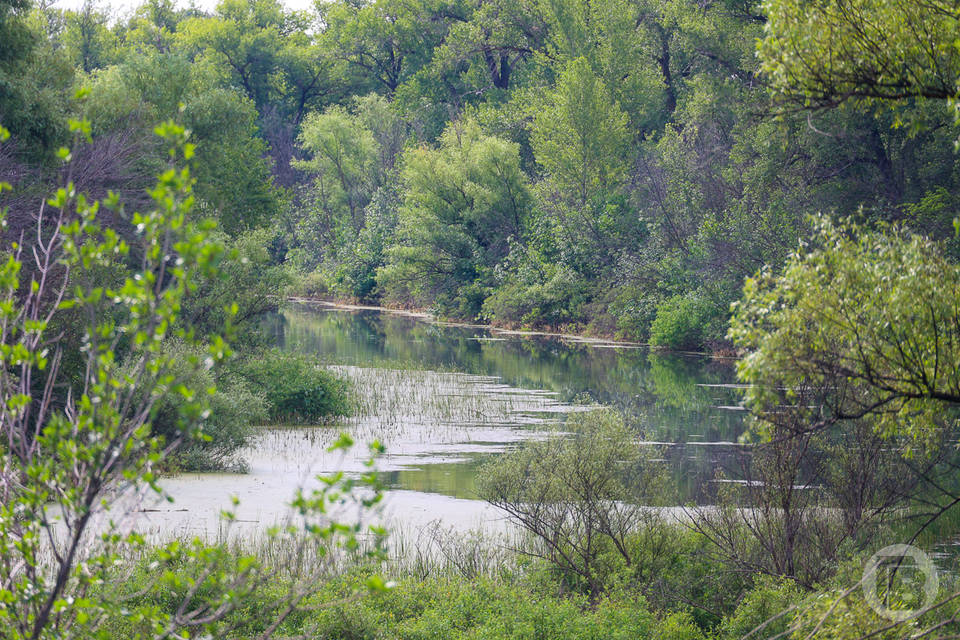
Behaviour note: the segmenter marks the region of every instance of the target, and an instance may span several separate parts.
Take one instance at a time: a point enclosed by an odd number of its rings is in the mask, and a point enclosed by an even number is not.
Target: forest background
[[[818,212],[867,224],[902,223],[957,250],[953,221],[958,214],[954,116],[942,100],[919,97],[889,105],[867,100],[809,104],[770,90],[775,76],[762,70],[757,42],[766,36],[764,9],[751,2],[526,0],[522,2],[414,0],[320,3],[311,11],[293,11],[269,0],[226,0],[210,13],[153,0],[119,20],[92,1],[73,12],[5,0],[0,61],[0,117],[13,136],[0,153],[0,171],[21,196],[10,203],[12,224],[29,214],[33,196],[65,169],[55,154],[68,141],[67,118],[88,118],[95,142],[75,152],[70,164],[77,187],[95,197],[112,190],[138,203],[165,156],[151,134],[155,123],[174,117],[191,132],[200,213],[218,220],[221,233],[260,267],[248,271],[295,283],[294,293],[432,310],[442,317],[486,321],[503,326],[560,329],[688,349],[724,349],[731,303],[740,297],[744,279],[766,265],[778,266],[813,233],[809,215]]]

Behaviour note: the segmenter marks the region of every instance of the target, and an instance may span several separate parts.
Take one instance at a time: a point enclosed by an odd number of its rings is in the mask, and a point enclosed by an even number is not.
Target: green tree
[[[209,238],[210,224],[192,222],[192,180],[189,170],[178,165],[193,157],[184,129],[167,123],[156,130],[168,142],[170,163],[151,192],[152,208],[131,215],[138,230],[133,246],[98,218],[100,210],[120,208],[118,198],[90,201],[68,182],[42,207],[29,245],[12,242],[0,270],[2,344],[0,350],[0,448],[0,625],[6,638],[26,640],[108,637],[110,625],[123,624],[132,638],[164,638],[195,635],[230,636],[232,623],[227,618],[264,587],[272,588],[269,605],[259,604],[260,638],[270,638],[303,600],[316,592],[335,547],[356,548],[359,525],[332,522],[326,514],[332,502],[349,500],[356,482],[339,475],[325,479],[317,491],[299,491],[291,503],[298,516],[297,526],[271,529],[268,542],[315,559],[311,569],[276,592],[277,576],[253,557],[195,541],[148,548],[142,535],[125,532],[118,524],[129,510],[118,497],[128,491],[149,490],[160,494],[156,470],[184,439],[200,437],[211,390],[186,387],[231,354],[221,337],[208,335],[197,350],[169,350],[173,337],[192,344],[199,337],[177,325],[181,303],[202,275],[212,275],[223,250]],[[49,331],[52,321],[71,308],[84,317],[83,374],[80,383],[66,391],[62,369],[64,343]],[[173,597],[173,606],[165,611],[130,582],[131,559],[147,552],[157,559],[147,591]],[[175,401],[176,427],[169,441],[152,430],[166,399]],[[118,286],[89,279],[123,261],[135,251],[136,260]],[[354,497],[360,509],[379,500],[379,487],[369,473],[358,481],[374,491],[368,498]],[[72,128],[89,133],[89,123],[79,121]],[[344,437],[334,447],[350,445]]]
[[[634,128],[641,130],[657,127],[676,110],[681,84],[681,68],[685,62],[683,52],[679,50],[676,25],[668,16],[670,3],[623,0],[602,0],[587,3],[574,0],[546,0],[540,4],[544,15],[546,47],[554,61],[553,67],[559,74],[571,62],[580,58],[586,59],[594,73],[602,79],[611,93],[629,115]]]
[[[396,243],[388,251],[387,264],[378,273],[378,281],[390,295],[402,297],[405,290],[416,302],[465,317],[476,317],[492,283],[493,268],[509,253],[509,238],[520,238],[526,227],[530,203],[528,184],[520,168],[517,145],[483,134],[475,122],[452,123],[442,136],[439,149],[423,148],[409,150],[403,157],[404,204],[401,208]]]
[[[127,23],[114,28],[122,38],[124,51],[146,53],[151,51],[163,54],[174,52],[175,44],[175,35],[181,22],[197,12],[193,10],[177,10],[173,0],[146,0],[139,4]]]
[[[327,211],[327,217],[336,220],[346,215],[346,221],[356,231],[363,226],[363,210],[381,179],[378,166],[379,146],[372,133],[359,118],[350,114],[342,107],[334,106],[321,113],[310,114],[304,123],[300,137],[301,146],[309,155],[309,159],[298,163],[299,168],[308,172],[314,179],[320,205]]]
[[[872,231],[856,226],[839,227],[820,217],[813,249],[792,256],[779,276],[768,269],[748,281],[731,323],[730,336],[745,353],[738,364],[738,377],[750,386],[746,398],[748,406],[763,419],[803,394],[809,415],[809,430],[823,429],[838,420],[869,419],[882,435],[911,437],[921,445],[937,441],[944,408],[960,405],[960,268],[945,259],[938,242],[897,229]]]
[[[216,218],[223,230],[232,235],[268,224],[279,212],[281,195],[272,181],[266,143],[258,136],[257,114],[253,103],[232,90],[211,86],[210,79],[181,55],[173,53],[163,54],[150,51],[142,54],[132,54],[120,65],[99,71],[87,82],[92,95],[83,108],[96,134],[140,131],[139,136],[145,138],[144,132],[161,120],[178,116],[191,131],[191,139],[197,146],[194,166],[199,182],[195,191],[203,215]],[[161,160],[162,149],[145,147],[134,161],[151,172]]]
[[[11,133],[21,155],[33,160],[49,159],[57,146],[65,140],[66,89],[72,81],[72,70],[53,52],[40,46],[40,37],[28,26],[26,18],[31,6],[29,0],[1,0],[0,5],[0,121]]]
[[[196,89],[185,103],[182,112],[182,121],[190,130],[197,145],[195,167],[198,183],[196,191],[204,214],[217,220],[221,229],[233,236],[271,224],[282,207],[283,194],[275,185],[267,152],[269,147],[258,134],[256,122],[257,113],[252,103],[229,89]]]
[[[791,104],[805,108],[831,107],[848,100],[903,100],[911,98],[953,100],[957,95],[960,72],[960,51],[956,39],[960,8],[953,2],[938,0],[916,2],[908,0],[773,0],[763,5],[768,19],[766,35],[759,45],[762,67],[776,93]]]
[[[238,349],[246,351],[263,347],[266,340],[260,333],[260,322],[264,314],[276,310],[280,304],[277,295],[289,282],[289,276],[283,266],[274,264],[267,249],[271,235],[265,228],[241,234],[234,238],[218,236],[226,251],[215,275],[197,279],[195,290],[184,299],[178,321],[200,336],[215,333],[229,322],[233,331],[232,342]]]
[[[585,59],[579,58],[569,64],[560,77],[556,91],[550,95],[546,105],[535,114],[531,142],[538,162],[544,169],[553,187],[574,207],[585,207],[597,198],[616,191],[623,183],[629,163],[629,137],[625,115],[611,97],[605,85],[594,73]]]
[[[424,2],[405,0],[373,0],[369,2],[338,1],[320,6],[320,18],[325,27],[321,38],[322,46],[334,56],[344,61],[368,83],[366,87],[392,94],[406,80],[429,62],[433,49],[441,40],[447,29],[443,16],[445,1],[434,9]]]
[[[308,32],[309,20],[305,13],[286,10],[277,0],[224,0],[219,3],[214,16],[190,18],[178,27],[177,42],[185,53],[196,53],[214,63],[223,73],[228,83],[242,90],[255,105],[262,117],[273,109],[296,126],[311,109],[316,108],[329,88],[328,76],[329,66]]]
[[[532,553],[546,559],[560,571],[568,585],[583,591],[595,602],[604,589],[605,572],[619,563],[631,572],[634,579],[641,583],[654,577],[659,552],[664,549],[668,533],[650,507],[669,499],[669,480],[662,463],[654,459],[655,450],[640,448],[620,417],[608,410],[573,415],[564,426],[569,433],[530,443],[493,464],[486,465],[480,474],[480,495],[493,505],[505,511],[511,520],[536,537],[539,544]]]
[[[461,74],[470,74],[476,65],[488,88],[507,90],[516,85],[518,71],[522,71],[522,66],[544,48],[547,28],[540,6],[535,2],[513,2],[502,0],[480,0],[473,11],[462,14],[455,11],[446,12],[451,22],[450,29],[443,42],[435,51],[433,64],[453,70]],[[463,70],[464,63],[470,65],[470,70]]]
[[[79,11],[66,11],[65,16],[65,29],[60,39],[75,65],[85,73],[107,66],[114,57],[117,44],[116,35],[109,29],[109,16],[102,8],[98,7],[94,0],[85,0]]]
[[[584,58],[577,58],[568,64],[559,78],[557,86],[534,116],[531,143],[537,162],[544,170],[547,179],[539,185],[541,208],[556,221],[564,249],[569,252],[573,268],[587,270],[607,264],[613,259],[612,237],[622,226],[622,190],[630,163],[630,140],[626,116]]]

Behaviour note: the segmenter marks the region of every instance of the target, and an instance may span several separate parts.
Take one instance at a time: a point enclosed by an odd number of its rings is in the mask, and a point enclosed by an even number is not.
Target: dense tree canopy
[[[52,117],[73,111],[88,115],[95,134],[125,149],[95,183],[134,195],[162,159],[148,143],[151,123],[176,115],[190,128],[195,143],[198,209],[214,215],[230,235],[267,226],[271,258],[332,295],[429,307],[441,314],[515,325],[561,327],[691,348],[725,344],[730,303],[739,297],[743,280],[766,264],[776,270],[809,232],[808,214],[856,216],[863,225],[897,222],[944,243],[947,256],[958,255],[951,222],[960,212],[953,118],[942,106],[955,95],[957,78],[953,8],[938,2],[856,2],[772,0],[768,3],[623,0],[460,1],[456,0],[328,0],[309,11],[292,11],[276,0],[223,0],[211,13],[151,0],[122,20],[110,22],[103,8],[91,0],[75,12],[3,5],[0,110],[24,159],[52,158],[64,138]],[[70,102],[76,87],[94,89],[87,101]],[[27,166],[17,164],[18,179],[33,180]]]
[[[33,159],[47,158],[51,149],[64,140],[65,93],[72,79],[73,70],[68,63],[49,54],[39,43],[40,35],[28,24],[29,0],[4,0],[0,5],[0,121],[12,134],[22,153]]]
[[[528,573],[539,594],[552,578],[559,594],[579,592],[600,617],[611,593],[669,608],[669,615],[636,637],[737,638],[765,629],[774,608],[797,600],[797,584],[819,589],[853,553],[900,531],[879,526],[892,512],[927,517],[914,538],[960,503],[955,448],[960,389],[960,117],[960,3],[945,0],[321,0],[298,12],[279,0],[220,0],[212,9],[148,0],[122,16],[91,0],[72,10],[26,0],[0,0],[0,138],[0,234],[4,252],[0,273],[11,329],[1,355],[7,454],[18,451],[38,470],[28,503],[16,482],[0,483],[0,539],[7,555],[33,554],[27,563],[0,563],[0,617],[16,615],[25,637],[42,637],[55,609],[83,627],[87,613],[57,598],[74,593],[71,581],[50,587],[36,557],[46,549],[47,524],[22,515],[21,503],[41,513],[50,501],[46,481],[69,493],[89,454],[111,463],[116,450],[93,429],[79,449],[69,444],[101,410],[118,426],[131,477],[151,472],[161,448],[199,430],[211,438],[190,438],[174,463],[184,468],[228,466],[258,420],[316,421],[350,411],[346,385],[308,358],[264,348],[263,316],[290,295],[426,309],[443,318],[626,339],[666,348],[736,354],[754,431],[723,460],[742,469],[735,481],[717,474],[710,510],[690,515],[696,533],[674,535],[638,501],[662,499],[667,481],[632,425],[606,413],[567,422],[572,432],[534,444],[489,468],[485,494],[537,537],[543,562]],[[819,617],[825,599],[769,626],[782,635],[842,637],[884,627],[846,591]],[[326,577],[323,562],[295,577],[290,596],[270,599],[283,618]],[[151,585],[100,613],[129,618],[126,600],[138,601],[144,620],[164,620]],[[303,513],[326,509],[326,498],[356,480],[341,473],[316,496],[298,496]],[[308,527],[318,539],[358,546],[355,529],[328,522]],[[348,635],[349,618],[333,607],[326,621],[296,635]],[[94,477],[89,501],[77,504],[75,537],[109,486]],[[222,361],[224,327],[242,352],[225,368],[209,368],[203,347]],[[206,598],[202,580],[165,576],[188,593]],[[35,441],[61,448],[69,465],[36,452]],[[752,580],[756,571],[796,580],[784,586]],[[732,619],[733,602],[751,583],[757,586]],[[50,325],[28,315],[50,304]],[[90,573],[70,577],[88,593]],[[173,153],[153,131],[177,138]],[[103,390],[103,409],[83,394]],[[140,315],[144,305],[160,305],[161,314]],[[231,566],[220,548],[212,566]],[[255,631],[262,638],[294,627]]]
[[[483,134],[474,122],[451,124],[441,137],[439,149],[425,148],[412,149],[403,156],[405,197],[399,213],[398,242],[390,251],[388,261],[381,274],[384,284],[398,296],[406,289],[417,303],[438,300],[465,315],[476,315],[492,281],[492,270],[508,255],[511,239],[518,239],[526,226],[530,198],[527,182],[520,169],[517,145]]]

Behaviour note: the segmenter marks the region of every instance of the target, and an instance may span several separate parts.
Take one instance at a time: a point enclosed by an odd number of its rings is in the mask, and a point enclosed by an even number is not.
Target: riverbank
[[[610,335],[591,335],[558,329],[554,330],[517,329],[498,325],[494,323],[479,323],[441,319],[426,310],[362,304],[327,298],[298,296],[287,296],[286,301],[313,305],[346,311],[373,311],[413,318],[439,326],[450,327],[473,328],[485,330],[497,336],[508,337],[535,337],[554,338],[568,343],[589,345],[598,348],[636,349],[643,348],[686,355],[706,356],[719,359],[736,359],[736,354],[724,347],[709,351],[674,350],[652,345],[648,343],[622,340]]]

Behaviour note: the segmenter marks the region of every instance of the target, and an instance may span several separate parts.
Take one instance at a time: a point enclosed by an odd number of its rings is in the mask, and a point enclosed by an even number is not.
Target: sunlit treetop
[[[818,108],[833,107],[850,100],[899,100],[916,99],[951,100],[957,97],[960,72],[960,41],[957,37],[960,4],[951,0],[769,0],[762,6],[768,18],[765,35],[758,45],[762,68],[775,93],[785,104],[800,108]]]

